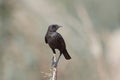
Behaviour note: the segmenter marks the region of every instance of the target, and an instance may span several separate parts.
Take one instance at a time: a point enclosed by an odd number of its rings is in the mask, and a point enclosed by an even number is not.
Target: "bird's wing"
[[[58,33],[57,32],[56,40],[60,43],[58,44],[62,44],[60,45],[65,48],[66,47],[65,42],[61,35]]]
[[[45,35],[45,39],[46,45],[48,43],[47,38]]]

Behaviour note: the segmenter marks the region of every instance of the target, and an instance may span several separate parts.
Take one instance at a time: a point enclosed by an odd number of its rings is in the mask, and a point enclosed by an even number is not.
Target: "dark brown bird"
[[[56,24],[52,24],[54,25],[50,25],[48,28],[48,30],[45,37],[45,41],[48,45],[49,43],[49,45],[52,50],[54,54],[56,54],[55,49],[58,49],[60,52],[60,56],[59,56],[60,58],[61,54],[63,54],[66,60],[72,59],[71,58],[66,49],[65,41],[64,40],[61,35],[57,32],[55,32],[59,29],[58,28],[62,27]]]

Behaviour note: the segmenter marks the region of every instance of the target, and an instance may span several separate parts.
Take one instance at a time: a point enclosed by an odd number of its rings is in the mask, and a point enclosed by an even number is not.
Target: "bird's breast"
[[[57,36],[59,35],[55,32],[51,32],[53,33],[49,33],[47,37],[48,43],[51,48],[56,49],[60,49],[61,43],[59,43]]]

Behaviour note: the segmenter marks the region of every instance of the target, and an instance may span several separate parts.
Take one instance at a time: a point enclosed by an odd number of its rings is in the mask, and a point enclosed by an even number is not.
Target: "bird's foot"
[[[56,66],[56,62],[54,58],[54,57],[53,55],[52,61],[52,65],[50,65],[55,67]]]
[[[52,66],[57,67],[57,63],[56,63]]]
[[[56,62],[52,62],[52,65],[51,66],[57,65],[56,64]]]
[[[57,63],[56,62],[52,62],[52,65],[50,66],[54,67],[52,66],[57,67]]]

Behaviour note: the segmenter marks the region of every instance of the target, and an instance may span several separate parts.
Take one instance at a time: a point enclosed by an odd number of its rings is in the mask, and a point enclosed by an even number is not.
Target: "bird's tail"
[[[71,57],[67,51],[66,48],[63,52],[63,54],[66,60],[70,60],[71,58]]]

